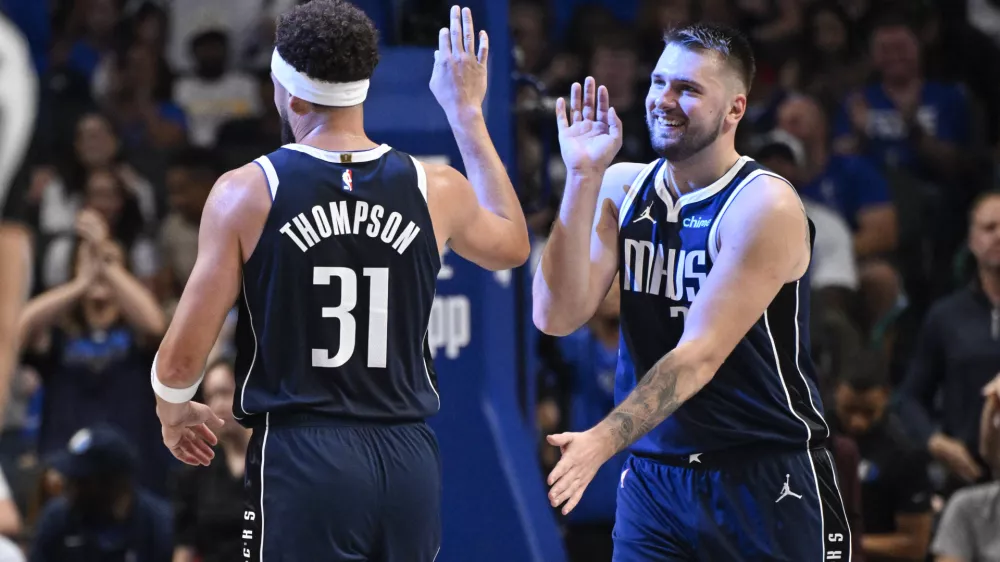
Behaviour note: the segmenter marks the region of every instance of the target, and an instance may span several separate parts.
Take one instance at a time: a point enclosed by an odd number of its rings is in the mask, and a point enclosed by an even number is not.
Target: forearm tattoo
[[[693,375],[691,368],[679,363],[668,353],[641,379],[635,388],[623,402],[608,415],[602,423],[610,431],[615,447],[615,453],[624,450],[677,410],[686,399],[678,395],[678,381],[681,377]]]

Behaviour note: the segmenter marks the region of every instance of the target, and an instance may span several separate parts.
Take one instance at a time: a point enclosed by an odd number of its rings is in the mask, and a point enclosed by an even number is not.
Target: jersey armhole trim
[[[708,249],[711,260],[715,262],[721,249],[721,241],[719,237],[719,226],[725,215],[731,203],[737,198],[741,191],[755,179],[760,176],[764,175],[776,178],[786,183],[794,190],[792,184],[785,178],[768,170],[758,169],[748,174],[736,187],[729,196],[712,224],[708,237]]]
[[[422,163],[417,160],[416,158],[411,155],[410,157],[413,162],[417,175],[417,180],[418,188],[426,203],[428,201],[427,186],[427,178],[425,169]]]
[[[267,156],[262,156],[254,160],[255,163],[260,166],[266,177],[271,197],[272,202],[274,201],[279,184],[279,180],[275,168]]]
[[[628,211],[650,174],[654,171],[661,161],[659,158],[646,165],[639,173],[632,182],[619,210],[619,230],[623,224]]]

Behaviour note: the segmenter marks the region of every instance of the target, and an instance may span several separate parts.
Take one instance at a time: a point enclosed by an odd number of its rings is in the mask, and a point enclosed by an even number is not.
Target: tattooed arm
[[[567,433],[549,436],[548,443],[562,447],[562,458],[549,476],[550,501],[554,507],[565,503],[564,514],[573,509],[601,464],[629,446],[669,416],[707,384],[738,343],[762,316],[783,285],[798,279],[807,271],[809,260],[808,230],[805,213],[795,192],[784,182],[768,176],[760,176],[744,188],[721,220],[719,230],[721,246],[718,257],[686,316],[684,333],[676,348],[660,359],[619,406],[594,428],[582,433]]]
[[[745,187],[730,206],[719,225],[721,249],[711,271],[687,314],[684,333],[677,347],[662,358],[644,376],[633,391],[598,427],[612,436],[615,452],[623,450],[665,419],[709,382],[723,362],[749,330],[761,317],[782,286],[799,278],[805,273],[809,262],[808,229],[804,212],[796,195],[788,185],[775,178],[761,176]]]

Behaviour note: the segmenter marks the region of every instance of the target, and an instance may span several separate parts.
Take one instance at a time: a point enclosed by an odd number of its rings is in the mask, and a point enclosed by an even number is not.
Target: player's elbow
[[[184,388],[190,385],[200,372],[202,367],[192,354],[186,353],[177,347],[164,343],[157,354],[155,365],[156,375],[160,382],[168,387]]]
[[[517,240],[505,245],[506,247],[495,258],[489,265],[488,269],[492,271],[499,271],[512,269],[523,266],[529,259],[531,250],[530,244],[526,235],[523,241]]]
[[[587,320],[579,320],[576,315],[565,313],[561,313],[546,303],[542,302],[544,300],[536,297],[534,300],[532,314],[533,322],[536,328],[547,335],[558,337],[566,336],[574,332],[582,326]]]
[[[690,373],[696,383],[696,387],[700,388],[708,384],[722,365],[729,353],[725,352],[720,352],[718,346],[712,345],[704,338],[697,339],[679,343],[671,353],[676,361],[686,367],[685,371]]]

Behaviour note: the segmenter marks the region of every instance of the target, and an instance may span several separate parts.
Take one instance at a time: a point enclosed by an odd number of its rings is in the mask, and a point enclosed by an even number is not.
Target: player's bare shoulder
[[[220,228],[238,235],[244,259],[249,258],[258,240],[271,208],[271,187],[265,174],[261,167],[255,163],[250,163],[224,173],[216,182],[206,202],[202,220],[201,230]]]
[[[752,238],[755,245],[766,245],[771,259],[777,264],[780,259],[788,259],[790,274],[789,282],[802,276],[808,268],[811,250],[810,231],[804,207],[798,194],[788,181],[780,177],[768,174],[761,174],[748,182],[745,189],[733,196],[729,209],[724,212],[719,220],[720,253]]]

